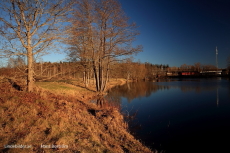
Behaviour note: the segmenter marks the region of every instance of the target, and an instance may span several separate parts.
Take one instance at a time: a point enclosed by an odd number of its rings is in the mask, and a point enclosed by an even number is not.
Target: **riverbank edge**
[[[24,149],[20,150],[16,148],[4,148],[3,146],[18,142],[22,144],[26,143],[26,144],[30,143],[35,147],[29,150],[34,152],[45,151],[52,152],[56,149],[49,148],[48,149],[41,148],[38,144],[70,144],[68,148],[55,148],[59,151],[72,152],[70,151],[89,152],[153,152],[133,137],[128,131],[127,125],[124,121],[123,117],[117,109],[108,107],[106,108],[100,108],[90,102],[86,99],[74,99],[76,97],[55,95],[49,91],[38,88],[33,93],[29,93],[15,89],[7,80],[3,80],[0,87],[1,89],[1,103],[0,110],[5,113],[2,117],[1,121],[4,126],[0,132],[1,137],[3,138],[0,142],[0,147],[1,151],[13,152],[17,150],[17,152],[22,152],[29,151]],[[70,128],[73,129],[72,134],[75,133],[75,136],[69,136],[68,134],[61,136],[56,136],[60,133],[66,133],[66,129]],[[122,85],[126,83],[126,81],[120,81],[110,86],[106,89],[108,90],[117,85]],[[36,120],[41,122],[41,118],[43,118],[50,124],[42,125],[38,125]],[[29,131],[31,132],[25,131],[26,127],[29,127],[29,129],[40,128],[40,130],[34,130],[37,132]],[[65,120],[65,129],[63,123],[60,126],[60,120]],[[18,133],[26,133],[22,137],[18,137]],[[22,122],[15,122],[18,120],[25,120],[26,124]],[[41,140],[33,140],[37,137],[41,137]],[[69,114],[75,115],[68,119]],[[11,134],[6,135],[7,131],[11,131]],[[30,125],[30,120],[36,124]],[[26,115],[22,116],[25,112],[31,115]],[[42,136],[35,134],[40,132]],[[30,107],[29,111],[25,106]],[[31,109],[38,113],[31,112]],[[60,129],[55,132],[53,132],[55,129]],[[71,124],[72,120],[77,120]],[[14,115],[12,116],[12,109]],[[56,122],[59,123],[57,126]],[[15,129],[17,132],[14,133]],[[78,138],[82,136],[83,138]]]

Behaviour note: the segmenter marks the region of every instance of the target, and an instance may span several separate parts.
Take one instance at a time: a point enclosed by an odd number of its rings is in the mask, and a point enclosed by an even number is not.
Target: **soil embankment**
[[[41,88],[36,88],[35,92],[30,93],[16,89],[12,85],[7,79],[0,79],[0,111],[1,115],[0,124],[0,152],[15,152],[19,153],[28,152],[54,152],[58,151],[67,153],[70,152],[93,153],[110,152],[110,153],[135,152],[146,153],[151,152],[148,148],[144,146],[129,133],[127,129],[127,124],[124,122],[123,117],[115,107],[100,108],[95,105],[84,100],[84,92],[78,91],[80,95],[77,101],[74,95],[57,94]],[[16,84],[20,87],[20,82]]]

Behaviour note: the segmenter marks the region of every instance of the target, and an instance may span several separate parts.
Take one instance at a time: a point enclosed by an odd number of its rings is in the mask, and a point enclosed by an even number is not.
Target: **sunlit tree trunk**
[[[28,39],[28,44],[27,53],[27,57],[28,61],[27,59],[28,65],[28,74],[27,78],[28,76],[27,81],[28,90],[30,93],[33,89],[34,84],[34,80],[33,75],[34,77],[33,61],[33,57],[32,48],[30,46],[31,42],[31,38],[29,36]]]

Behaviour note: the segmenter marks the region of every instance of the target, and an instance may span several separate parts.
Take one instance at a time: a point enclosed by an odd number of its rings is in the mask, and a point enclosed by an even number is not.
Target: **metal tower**
[[[218,56],[217,58],[218,54],[217,45],[216,48],[216,66],[218,71]]]

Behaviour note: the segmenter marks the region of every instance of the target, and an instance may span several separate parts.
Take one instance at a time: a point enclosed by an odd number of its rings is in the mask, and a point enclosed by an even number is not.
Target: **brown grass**
[[[97,94],[95,88],[95,83],[94,85],[92,80],[91,79],[89,86],[86,88],[83,82],[84,81],[74,80],[63,80],[65,81],[57,82],[36,82],[37,88],[36,86],[36,91],[42,90],[51,92],[56,95],[62,95],[67,96],[74,97],[78,100],[83,101],[87,101],[91,99],[93,99],[98,96],[98,92]],[[122,85],[126,83],[126,80],[121,78],[117,79],[109,79],[111,80],[107,83],[107,87],[105,93],[106,95],[106,91],[117,85]]]
[[[109,107],[105,109],[99,108],[94,104],[83,101],[76,100],[75,97],[67,96],[63,94],[55,94],[45,89],[37,87],[35,93],[29,93],[22,91],[18,91],[11,86],[10,83],[3,79],[0,82],[0,112],[1,116],[0,121],[0,152],[18,153],[22,152],[66,152],[97,153],[106,152],[111,153],[136,152],[145,153],[152,152],[144,146],[130,134],[127,131],[127,124],[124,122],[123,117],[115,107]],[[12,145],[15,144],[29,145],[32,148],[16,149],[5,148],[4,145]],[[41,144],[46,145],[62,145],[62,148],[50,149],[52,148],[41,148]],[[67,85],[69,89],[76,87]],[[64,148],[63,146],[68,146],[68,148]]]

